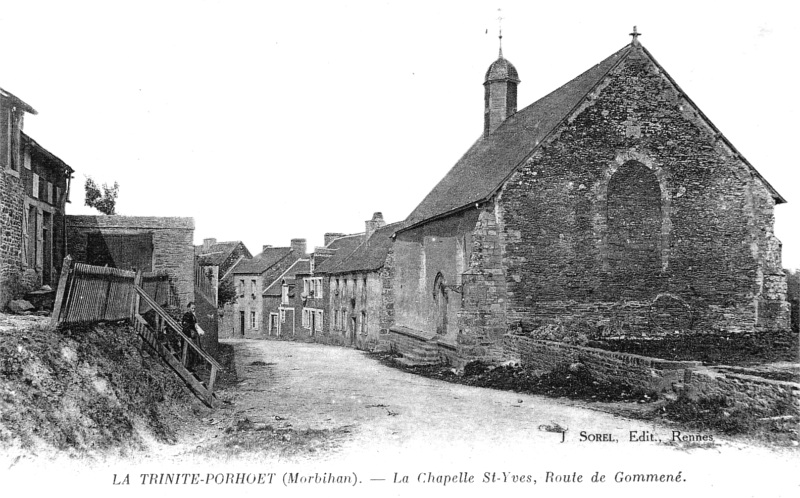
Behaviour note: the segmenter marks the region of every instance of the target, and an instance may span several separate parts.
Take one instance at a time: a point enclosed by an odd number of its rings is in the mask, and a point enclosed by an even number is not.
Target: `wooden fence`
[[[69,256],[64,261],[52,317],[53,323],[62,323],[71,324],[130,319],[134,313],[133,307],[136,294],[134,287],[136,272],[72,262]],[[176,298],[171,291],[168,275],[164,272],[147,272],[141,274],[141,288],[160,306],[176,305]],[[143,302],[143,308],[138,310],[141,315],[151,310],[150,306]]]
[[[183,331],[181,325],[162,307],[175,303],[167,273],[141,273],[78,263],[73,265],[71,258],[67,256],[64,261],[52,317],[53,324],[93,323],[102,321],[131,320],[133,328],[139,335],[175,372],[204,403],[213,408],[213,391],[216,377],[221,367],[217,361],[197,344]]]

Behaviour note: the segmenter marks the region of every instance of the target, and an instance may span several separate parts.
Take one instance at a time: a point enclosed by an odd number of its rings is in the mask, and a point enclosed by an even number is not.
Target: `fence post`
[[[67,255],[64,259],[57,289],[56,297],[54,302],[54,306],[51,318],[51,324],[55,326],[59,321],[67,284],[72,263],[72,259],[70,255]]]
[[[134,320],[139,311],[140,297],[137,288],[141,287],[142,275],[142,271],[137,269],[134,279],[134,289],[132,302],[131,307],[131,319]]]

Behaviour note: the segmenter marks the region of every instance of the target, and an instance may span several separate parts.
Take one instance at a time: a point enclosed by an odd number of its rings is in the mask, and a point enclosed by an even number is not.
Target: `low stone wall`
[[[558,367],[580,362],[599,380],[619,384],[623,384],[648,392],[684,394],[692,399],[721,397],[727,400],[731,407],[754,411],[762,416],[785,415],[800,416],[800,383],[767,379],[753,375],[725,371],[726,367],[704,367],[701,362],[689,361],[673,361],[549,341],[535,340],[524,336],[505,335],[503,343],[506,358],[520,363],[524,368],[542,372],[550,371]]]
[[[701,367],[701,363],[692,361],[671,361],[647,357],[549,341],[535,340],[524,336],[506,335],[503,340],[505,358],[520,362],[526,368],[538,371],[549,371],[561,366],[576,363],[584,364],[596,379],[611,383],[628,385],[646,392],[661,392],[679,389],[684,380],[686,369]]]
[[[793,382],[773,380],[745,374],[722,372],[714,368],[700,368],[687,371],[684,387],[684,391],[690,399],[721,397],[725,398],[732,407],[744,410],[751,410],[758,414],[769,415],[789,415],[800,416],[800,384]]]
[[[431,339],[432,335],[428,336],[423,333],[406,327],[394,326],[389,329],[389,335],[390,349],[401,354],[406,355],[412,352]]]

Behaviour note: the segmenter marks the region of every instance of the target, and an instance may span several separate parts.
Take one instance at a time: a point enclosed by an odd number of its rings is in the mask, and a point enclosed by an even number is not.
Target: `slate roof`
[[[26,103],[11,93],[7,91],[0,87],[0,96],[9,100],[16,106],[29,113],[33,115],[38,114],[36,110]]]
[[[51,161],[62,168],[62,170],[69,174],[73,173],[74,169],[69,166],[62,160],[50,152],[39,144],[29,136],[23,132],[20,132],[22,142],[28,145],[37,151]]]
[[[509,117],[493,132],[487,136],[481,136],[408,217],[404,229],[459,211],[475,203],[483,201],[492,196],[521,163],[527,159],[552,132],[570,115],[613,68],[628,56],[634,49],[630,44],[626,46],[556,90]],[[739,153],[742,159],[764,183],[778,203],[785,201]],[[662,72],[681,91],[679,87],[647,51],[641,47],[644,52]],[[737,151],[720,132],[719,136],[732,150]],[[699,113],[714,130],[718,131],[705,115]],[[683,93],[687,101],[697,108]]]
[[[491,64],[485,75],[485,82],[509,79],[518,83],[520,80],[516,69],[511,62],[506,59],[501,55],[495,62]]]
[[[383,267],[388,253],[393,243],[392,235],[404,226],[404,222],[397,222],[392,224],[386,225],[378,229],[374,232],[366,243],[362,243],[348,255],[342,258],[330,265],[323,271],[317,270],[316,273],[321,273],[338,274],[360,272],[375,271]]]
[[[285,279],[294,279],[295,275],[300,274],[306,274],[310,272],[310,259],[298,259],[284,272],[276,276],[273,280],[263,292],[262,296],[280,296],[282,289],[282,281]]]
[[[363,241],[364,237],[364,233],[358,233],[337,238],[330,242],[326,248],[336,250],[335,254],[315,267],[315,273],[326,273],[331,268],[337,265],[353,252]]]
[[[242,241],[228,241],[226,242],[219,242],[213,245],[207,250],[203,251],[202,246],[196,246],[199,258],[198,264],[202,266],[209,265],[221,265]]]
[[[244,259],[237,264],[233,270],[233,274],[259,274],[263,273],[287,256],[293,251],[290,247],[274,247],[265,249],[265,250],[251,259]]]

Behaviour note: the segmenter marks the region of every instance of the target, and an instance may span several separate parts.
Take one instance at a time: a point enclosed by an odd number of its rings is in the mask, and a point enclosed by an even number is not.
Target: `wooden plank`
[[[131,317],[136,317],[139,312],[140,299],[138,293],[134,292],[132,301],[131,306]],[[140,286],[142,278],[142,272],[138,270],[134,277],[134,289],[139,286]]]
[[[184,367],[187,365],[188,354],[189,340],[188,340],[184,338],[182,347],[181,362]]]
[[[209,363],[220,369],[223,367],[211,356],[194,343],[183,331],[181,325],[179,324],[157,304],[152,299],[144,290],[136,286],[136,290],[145,302],[155,310],[165,321],[170,328],[171,328],[183,338],[185,342]]]
[[[146,343],[159,354],[159,355],[187,385],[202,402],[213,409],[213,393],[209,390],[199,381],[194,376],[190,371],[186,369],[158,342],[156,337],[147,325],[145,320],[139,315],[137,315],[135,329]]]
[[[72,259],[68,254],[64,259],[61,272],[52,314],[51,319],[51,325],[57,325],[61,316],[61,311],[69,278],[69,274],[72,266]]]

